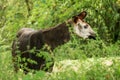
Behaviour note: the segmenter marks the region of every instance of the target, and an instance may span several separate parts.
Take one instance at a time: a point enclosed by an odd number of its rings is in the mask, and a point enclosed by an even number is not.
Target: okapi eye
[[[88,25],[85,25],[84,28],[87,29],[88,27]]]

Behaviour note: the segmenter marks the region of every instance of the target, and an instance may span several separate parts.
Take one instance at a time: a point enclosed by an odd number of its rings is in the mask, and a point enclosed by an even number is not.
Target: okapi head
[[[85,20],[82,20],[86,17],[87,13],[84,11],[78,15],[73,17],[73,21],[74,23],[73,22],[75,32],[78,36],[84,38],[84,39],[88,38],[92,38],[95,39],[95,33],[89,24],[83,21]]]

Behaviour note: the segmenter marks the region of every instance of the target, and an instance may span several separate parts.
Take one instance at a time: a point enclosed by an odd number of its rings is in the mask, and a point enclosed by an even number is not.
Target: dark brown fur
[[[59,45],[63,44],[68,41],[69,41],[70,37],[68,26],[67,27],[66,23],[61,23],[63,24],[60,24],[55,27],[49,29],[43,30],[34,30],[30,28],[24,28],[20,30],[17,34],[17,39],[13,42],[12,49],[12,53],[14,65],[16,71],[17,71],[19,67],[18,66],[17,62],[23,65],[25,63],[22,61],[18,62],[16,58],[17,58],[18,53],[15,51],[19,50],[20,52],[20,57],[22,58],[31,59],[37,62],[37,64],[33,64],[29,62],[26,60],[25,62],[27,63],[26,67],[29,69],[39,70],[44,68],[45,67],[45,63],[46,63],[44,58],[43,57],[39,57],[35,55],[39,53],[39,51],[36,51],[41,49],[44,46],[42,45],[47,44],[49,47],[50,45],[51,50],[52,50]],[[35,46],[36,50],[33,54],[28,51],[34,48]],[[44,70],[48,71],[52,69],[53,63],[51,66],[51,69],[46,69]],[[27,72],[29,70],[25,69],[23,70]]]

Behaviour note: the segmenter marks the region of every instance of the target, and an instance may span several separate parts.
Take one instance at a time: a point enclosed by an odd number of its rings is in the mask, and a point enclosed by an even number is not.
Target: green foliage
[[[120,78],[120,67],[119,63],[120,51],[120,0],[0,0],[0,80],[34,80],[67,80],[119,80]],[[30,27],[36,29],[42,29],[52,27],[58,24],[67,20],[73,16],[80,13],[80,12],[84,10],[87,11],[88,15],[87,14],[86,20],[96,32],[97,36],[97,40],[84,40],[77,37],[76,35],[72,34],[71,39],[69,42],[61,46],[58,46],[52,53],[55,55],[54,58],[56,64],[55,67],[59,68],[60,72],[45,73],[44,71],[39,71],[34,74],[30,73],[26,75],[25,74],[24,75],[22,70],[21,70],[16,74],[14,71],[12,62],[11,51],[11,46],[12,42],[15,38],[17,32],[20,28],[25,27]],[[76,73],[69,65],[65,68],[60,68],[66,66],[68,62],[64,62],[64,60],[70,60],[71,63],[74,59],[75,61],[72,66],[74,66],[79,68]],[[111,59],[113,63],[112,66],[107,67],[101,64],[102,60],[108,60]],[[41,51],[42,54],[46,54],[49,52]],[[59,61],[63,61],[64,64],[60,64],[62,63]],[[43,57],[47,57],[50,55],[46,55]],[[46,58],[49,62],[50,58]],[[61,71],[64,70],[63,72]]]
[[[66,79],[71,80],[115,80],[113,79],[118,80],[120,79],[119,68],[115,69],[114,70],[114,66],[115,68],[119,66],[120,66],[118,63],[119,63],[118,58],[115,59],[111,57],[112,58],[99,58],[95,59],[94,57],[94,59],[92,58],[84,60],[70,60],[72,61],[66,60],[65,62],[65,60],[61,62],[58,63],[60,64],[56,63],[56,65],[58,69],[59,70],[51,74],[51,77],[49,77],[48,78],[49,75],[46,76],[48,77],[47,79],[45,78],[43,79],[50,80],[68,80]],[[116,71],[117,70],[119,71]]]

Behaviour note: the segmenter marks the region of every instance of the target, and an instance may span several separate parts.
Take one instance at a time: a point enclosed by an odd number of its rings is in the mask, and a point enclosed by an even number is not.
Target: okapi
[[[43,70],[48,71],[52,70],[54,63],[54,60],[52,59],[53,61],[51,61],[52,63],[49,68],[43,69],[47,66],[45,65],[46,63],[45,58],[42,56],[38,56],[36,55],[40,53],[40,49],[44,46],[43,45],[47,44],[50,48],[52,50],[58,46],[63,44],[69,41],[70,39],[69,25],[70,26],[72,26],[75,33],[80,37],[84,38],[84,39],[88,38],[92,38],[95,39],[95,33],[92,29],[89,24],[83,21],[87,14],[85,11],[82,12],[78,15],[74,16],[73,18],[54,27],[48,29],[42,30],[34,30],[30,28],[23,28],[20,30],[18,32],[16,37],[18,38],[13,42],[12,47],[12,54],[14,65],[15,71],[18,71],[19,67],[20,68],[22,67],[17,65],[19,64],[27,67],[29,69],[24,68],[23,70],[26,72],[30,71],[27,69],[38,70]],[[31,63],[30,64],[29,59],[34,61],[37,63]],[[35,51],[32,52],[31,50],[34,49],[35,47]],[[19,56],[22,60],[20,62]]]

